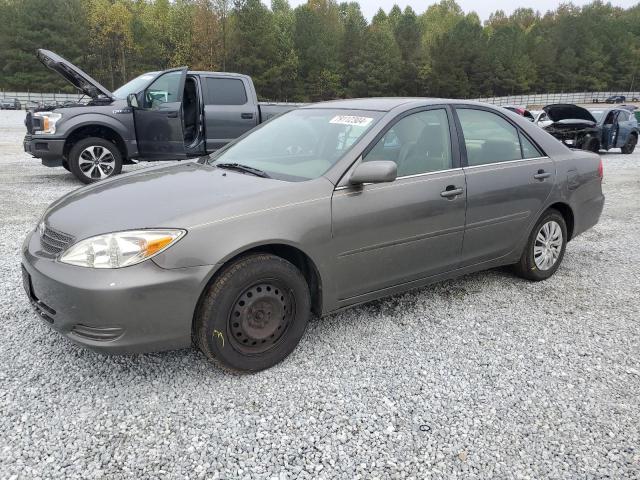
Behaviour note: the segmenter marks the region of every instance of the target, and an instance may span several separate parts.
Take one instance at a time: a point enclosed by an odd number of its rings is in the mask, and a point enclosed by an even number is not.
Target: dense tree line
[[[111,89],[141,73],[185,64],[194,69],[242,72],[252,75],[261,98],[276,100],[315,100],[343,97],[397,95],[460,97],[475,97],[538,92],[626,90],[640,87],[640,4],[626,10],[597,1],[580,8],[567,3],[544,15],[531,9],[519,9],[509,16],[498,10],[483,24],[475,13],[464,13],[454,0],[443,0],[419,14],[409,7],[402,10],[396,5],[388,13],[380,10],[369,23],[356,2],[338,3],[334,0],[314,0],[292,9],[287,0],[272,0],[270,7],[256,0],[0,0],[0,89],[11,90],[52,91],[69,89],[63,80],[49,73],[34,57],[35,48],[50,48],[82,67]]]

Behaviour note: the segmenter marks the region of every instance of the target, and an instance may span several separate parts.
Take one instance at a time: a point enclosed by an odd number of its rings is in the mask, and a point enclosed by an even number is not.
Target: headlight
[[[187,233],[183,230],[173,229],[161,229],[159,230],[143,230],[119,232],[95,236],[81,241],[71,246],[60,257],[61,262],[73,265],[92,268],[119,268],[134,265],[150,258],[165,250]]]
[[[40,119],[40,127],[35,130],[39,133],[50,134],[54,134],[56,130],[56,124],[63,115],[59,113],[49,112],[36,112],[33,116]]]

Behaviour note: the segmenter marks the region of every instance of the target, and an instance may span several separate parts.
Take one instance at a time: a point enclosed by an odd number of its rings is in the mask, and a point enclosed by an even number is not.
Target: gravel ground
[[[551,280],[530,284],[502,269],[476,274],[315,320],[295,352],[276,368],[250,376],[235,376],[216,369],[198,352],[189,350],[147,355],[108,357],[81,349],[52,331],[33,313],[22,290],[19,267],[19,245],[49,202],[80,185],[65,170],[45,168],[21,151],[23,113],[1,111],[0,116],[0,317],[0,478],[458,478],[640,478],[640,338],[638,290],[640,286],[640,155],[604,154],[606,206],[600,225],[570,243],[562,267]]]

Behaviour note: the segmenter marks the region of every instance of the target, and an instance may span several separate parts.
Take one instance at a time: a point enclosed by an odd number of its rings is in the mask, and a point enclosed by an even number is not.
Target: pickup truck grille
[[[42,248],[45,252],[52,255],[56,255],[65,250],[70,245],[73,240],[73,237],[53,229],[49,227],[45,227],[40,239]]]

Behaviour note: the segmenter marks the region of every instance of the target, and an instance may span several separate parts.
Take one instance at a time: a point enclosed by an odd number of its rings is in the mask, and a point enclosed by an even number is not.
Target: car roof
[[[496,108],[495,106],[473,101],[463,100],[422,97],[375,97],[371,98],[360,98],[328,101],[310,104],[301,108],[316,109],[320,108],[325,109],[369,110],[376,111],[387,112],[401,106],[407,109],[429,105],[456,104],[475,105],[490,106]]]

